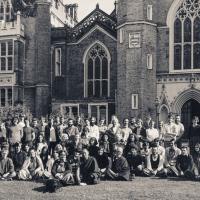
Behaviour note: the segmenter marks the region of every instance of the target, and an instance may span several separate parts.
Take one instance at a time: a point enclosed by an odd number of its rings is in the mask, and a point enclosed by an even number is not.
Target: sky
[[[78,8],[78,21],[82,20],[85,17],[92,11],[95,9],[97,3],[99,3],[100,9],[101,9],[107,13],[109,14],[113,11],[114,7],[114,1],[116,0],[64,0],[65,2],[65,4],[76,3],[78,3],[79,7]]]

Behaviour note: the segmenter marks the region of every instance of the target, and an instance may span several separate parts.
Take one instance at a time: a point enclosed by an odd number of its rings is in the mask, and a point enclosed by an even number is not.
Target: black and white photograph
[[[0,0],[0,200],[161,200],[200,200],[200,35],[200,0]]]

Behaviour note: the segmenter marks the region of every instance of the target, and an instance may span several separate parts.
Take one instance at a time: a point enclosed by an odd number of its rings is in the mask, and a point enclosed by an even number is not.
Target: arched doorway
[[[185,138],[188,138],[189,128],[191,124],[193,116],[197,116],[200,117],[200,103],[193,99],[191,99],[187,101],[182,107],[181,111],[181,115],[182,121],[185,127]]]

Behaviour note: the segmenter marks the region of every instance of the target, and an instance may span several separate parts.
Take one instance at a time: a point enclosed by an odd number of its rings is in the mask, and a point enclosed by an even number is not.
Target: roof
[[[116,38],[117,37],[117,33],[116,29],[117,23],[116,16],[112,14],[113,15],[109,15],[100,9],[98,3],[96,7],[88,16],[87,16],[74,27],[73,28],[69,30],[68,37],[68,42],[76,42],[94,27],[97,25],[104,29],[110,34]]]

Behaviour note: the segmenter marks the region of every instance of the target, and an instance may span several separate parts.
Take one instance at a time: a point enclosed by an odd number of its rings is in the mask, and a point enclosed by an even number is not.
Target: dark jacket
[[[114,160],[112,164],[112,168],[111,168],[113,172],[117,173],[119,177],[123,177],[125,180],[129,180],[130,176],[130,170],[129,165],[125,157],[122,156],[122,157],[115,159]]]

